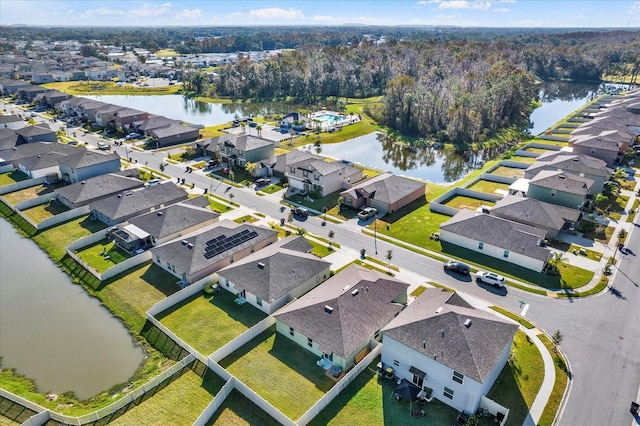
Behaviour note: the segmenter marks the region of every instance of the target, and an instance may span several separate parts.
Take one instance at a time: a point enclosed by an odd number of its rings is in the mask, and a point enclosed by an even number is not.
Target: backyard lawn
[[[17,191],[11,192],[3,195],[4,199],[13,205],[15,205],[20,202],[32,199],[42,195],[53,193],[54,190],[63,184],[59,184],[57,185],[46,186],[42,185],[37,185],[30,187]]]
[[[532,157],[512,156],[506,159],[508,160],[523,163],[531,164],[535,162],[537,158],[533,157]]]
[[[494,170],[490,173],[500,176],[510,177],[517,178],[523,178],[525,173],[525,169],[514,168],[514,167],[499,166]]]
[[[69,210],[64,204],[57,202],[49,202],[26,209],[21,212],[27,217],[34,221],[35,223],[39,223],[46,219]]]
[[[152,425],[191,425],[211,401],[215,395],[222,387],[224,382],[212,373],[205,374],[204,380],[194,372],[189,370],[155,394],[108,424],[116,426],[121,425],[135,425],[139,426]]]
[[[236,390],[233,390],[223,403],[205,425],[210,426],[216,425],[223,426],[248,426],[252,425],[271,426],[277,426],[281,424]]]
[[[116,245],[115,242],[106,238],[77,251],[78,257],[92,267],[99,273],[103,273],[109,268],[130,258],[131,255]]]
[[[276,332],[274,325],[232,354],[221,361],[220,365],[237,377],[290,418],[295,420],[305,412],[336,383],[327,377],[324,370],[316,365],[317,357],[287,338]]]
[[[467,189],[493,194],[500,194],[497,190],[501,191],[508,192],[509,186],[511,185],[503,183],[495,182],[485,180],[479,180]]]
[[[40,232],[33,236],[33,240],[46,251],[53,260],[59,262],[66,253],[65,246],[78,239],[99,231],[106,228],[105,224],[97,220],[91,220],[87,215],[52,227]]]
[[[205,296],[201,293],[191,297],[167,311],[160,313],[157,317],[161,322],[203,355],[209,355],[266,317],[263,312],[248,304],[239,305],[234,302],[236,296],[224,289],[213,296]]]
[[[496,203],[493,202],[465,196],[457,195],[445,201],[444,205],[455,208],[460,209],[468,209],[475,210],[482,206],[492,206]]]
[[[0,187],[3,186],[12,184],[21,181],[29,179],[29,176],[24,173],[20,171],[12,171],[0,174]]]

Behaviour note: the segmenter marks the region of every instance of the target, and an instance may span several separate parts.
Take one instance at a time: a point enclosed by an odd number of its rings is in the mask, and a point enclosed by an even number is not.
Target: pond
[[[73,284],[70,279],[34,242],[19,235],[6,220],[0,220],[0,327],[2,368],[14,368],[17,372],[35,380],[39,391],[61,393],[73,390],[79,399],[87,399],[118,384],[127,382],[142,363],[146,353],[133,340],[125,326],[94,298],[90,297],[81,286]]]
[[[147,112],[155,115],[159,115],[193,124],[198,124],[206,126],[210,126],[232,121],[236,116],[241,117],[253,115],[283,115],[298,110],[301,106],[285,102],[224,103],[211,103],[198,101],[179,95],[92,95],[82,97]]]

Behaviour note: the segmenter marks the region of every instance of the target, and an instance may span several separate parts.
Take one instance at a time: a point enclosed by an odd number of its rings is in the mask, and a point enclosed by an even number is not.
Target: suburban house
[[[155,143],[157,147],[167,146],[169,145],[188,142],[196,140],[200,136],[200,132],[199,128],[173,123],[170,125],[149,130],[146,133]]]
[[[309,127],[311,123],[311,119],[297,112],[293,112],[286,115],[281,119],[280,124],[280,128],[286,130],[292,129],[296,131],[305,131]]]
[[[56,108],[60,106],[61,102],[72,98],[72,95],[55,90],[51,90],[44,93],[37,95],[35,99],[37,104],[46,106],[50,108]]]
[[[216,137],[214,142],[218,147],[218,152],[222,162],[228,163],[230,167],[243,167],[247,163],[255,163],[267,158],[273,157],[275,145],[274,142],[248,135],[244,135],[240,136],[231,134],[227,134]]]
[[[60,105],[64,114],[68,116],[77,116],[82,115],[83,111],[81,107],[85,104],[93,104],[95,103],[104,104],[104,103],[80,97],[72,97],[72,98],[62,101]]]
[[[113,118],[116,127],[123,127],[134,122],[148,119],[148,114],[149,113],[130,108],[121,108],[113,114]]]
[[[105,154],[90,150],[87,151],[69,155],[59,160],[59,166],[61,177],[66,183],[76,183],[100,175],[119,171],[121,166],[120,157],[116,152]]]
[[[306,293],[322,282],[329,278],[331,263],[323,260],[310,253],[312,246],[302,236],[289,236],[218,271],[219,285],[223,288],[239,296],[255,307],[270,315],[283,306]]]
[[[550,203],[561,205],[571,208],[580,209],[585,205],[587,196],[595,181],[588,178],[575,175],[567,172],[542,170],[529,180],[527,195],[529,198],[533,198]]]
[[[95,112],[95,124],[101,127],[106,128],[108,127],[115,128],[115,114],[120,110],[125,108],[118,106],[110,104],[105,104],[99,108]]]
[[[20,137],[21,141],[20,143],[47,142],[57,142],[57,136],[56,132],[51,129],[47,124],[37,124],[39,125],[28,126],[20,128],[15,130],[16,134]]]
[[[548,262],[551,252],[544,246],[543,242],[547,231],[500,217],[467,209],[462,209],[454,216],[440,225],[440,242],[451,244],[535,271],[542,272]]]
[[[537,173],[542,170],[566,172],[593,180],[594,182],[589,191],[590,195],[601,192],[604,184],[611,177],[613,170],[608,167],[606,162],[600,159],[588,155],[560,151],[556,152],[548,152],[537,157],[535,162],[528,167],[525,171],[524,177],[527,179],[533,179]]]
[[[321,160],[324,158],[319,155],[317,155],[305,150],[293,150],[268,159],[260,160],[261,168],[267,168],[267,175],[280,178],[284,178],[288,170],[288,165],[311,159],[316,160]]]
[[[275,230],[245,223],[239,224],[229,220],[224,220],[209,227],[183,237],[183,239],[170,242],[151,249],[154,262],[179,279],[182,286],[186,286],[206,277],[223,268],[277,241],[279,236]]]
[[[51,90],[37,85],[30,85],[25,87],[20,88],[17,92],[17,97],[29,103],[33,102],[38,94],[44,93],[49,90]]]
[[[163,116],[156,116],[140,121],[134,121],[129,124],[126,129],[127,133],[137,133],[141,135],[146,136],[149,131],[161,128],[170,126],[172,124],[180,124],[181,122],[167,118]]]
[[[623,153],[623,143],[614,135],[599,135],[583,134],[585,135],[572,136],[569,140],[569,145],[573,153],[587,155],[598,158],[606,162],[608,166],[613,166],[619,162],[619,155]]]
[[[516,196],[514,195],[508,195],[497,201],[495,205],[490,209],[490,214],[498,217],[532,226],[546,231],[545,239],[556,239],[562,230],[568,232],[577,229],[582,213],[580,210],[567,207],[555,204],[547,203],[536,199]]]
[[[21,118],[16,115],[12,114],[7,114],[3,115],[0,115],[0,128],[7,128],[15,130],[25,127],[25,121]]]
[[[52,151],[47,153],[20,159],[17,168],[31,178],[36,178],[55,175],[56,177],[60,177],[59,170],[59,166],[58,161],[68,155],[64,152]]]
[[[117,227],[111,228],[109,232],[116,244],[128,252],[132,253],[165,243],[196,231],[202,228],[218,222],[219,214],[211,210],[207,199],[201,195],[194,198],[179,202],[157,210],[134,217]]]
[[[476,413],[482,396],[486,396],[507,362],[518,325],[500,319],[493,314],[475,309],[458,294],[436,288],[425,291],[383,329],[383,344],[381,358],[384,365],[393,368],[396,376],[406,380],[422,390],[431,389],[433,397],[461,412]]]
[[[129,191],[143,187],[144,182],[138,179],[138,171],[134,169],[120,171],[116,173],[110,173],[101,175],[58,188],[55,191],[56,199],[67,207],[71,209],[77,208],[103,198],[109,197],[116,194]]]
[[[91,101],[89,102],[84,102],[78,105],[78,111],[77,115],[89,122],[96,123],[97,121],[98,112],[104,109],[112,106],[103,102],[97,101]]]
[[[363,358],[369,352],[372,341],[381,339],[381,331],[404,307],[407,302],[407,284],[383,273],[356,265],[351,265],[307,293],[284,307],[275,315],[277,331],[283,336],[287,337],[319,358],[327,360],[327,369],[336,366],[346,371]]]
[[[357,209],[361,207],[373,207],[377,209],[380,214],[392,213],[403,207],[413,201],[425,196],[426,184],[413,179],[406,178],[388,173],[383,173],[366,181],[356,185],[345,191],[340,194],[342,206],[343,205]]]
[[[173,183],[167,183],[149,187],[128,191],[92,202],[90,206],[92,210],[92,216],[106,224],[112,226],[125,221],[135,216],[167,206],[187,199],[188,195],[184,190],[178,187]]]
[[[315,192],[321,197],[340,190],[351,188],[352,184],[361,181],[363,178],[362,170],[342,162],[331,162],[311,158],[289,164],[286,174],[288,181],[289,189],[297,190],[304,193]]]
[[[35,142],[27,143],[17,144],[0,151],[0,157],[12,164],[14,168],[19,168],[19,163],[33,157],[40,158],[51,158],[55,157],[55,165],[53,165],[54,160],[50,161],[56,172],[59,173],[59,169],[57,160],[63,156],[86,151],[86,148],[66,144],[47,142]],[[12,138],[8,137],[10,142]]]

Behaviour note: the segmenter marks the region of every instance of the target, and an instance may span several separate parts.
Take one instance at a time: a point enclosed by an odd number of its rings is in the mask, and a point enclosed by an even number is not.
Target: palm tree
[[[555,274],[559,274],[559,268],[560,264],[567,261],[568,260],[567,258],[563,256],[563,253],[558,251],[554,251],[552,254],[551,258],[548,263],[549,270]]]
[[[305,228],[298,228],[297,230],[297,234],[300,236],[304,236],[307,232]]]
[[[261,137],[261,133],[263,128],[259,123],[256,127],[258,137]]]
[[[335,234],[336,233],[332,230],[330,230],[328,234],[329,240],[329,248],[331,248],[332,244],[332,239],[334,238]]]
[[[388,249],[385,257],[388,262],[388,271],[390,275],[391,273],[390,264],[391,260],[393,257],[393,250],[389,249]]]
[[[241,132],[244,136],[246,128],[246,124],[244,121],[240,123],[241,128]]]

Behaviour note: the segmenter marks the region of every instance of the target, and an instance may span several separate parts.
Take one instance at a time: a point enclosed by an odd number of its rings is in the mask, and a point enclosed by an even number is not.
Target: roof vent
[[[86,184],[86,181],[81,181],[81,184]]]
[[[464,324],[466,328],[470,328],[470,327],[472,323],[471,319],[469,319],[467,318],[464,322]]]
[[[443,339],[444,338],[445,332],[443,328],[441,331],[441,335]]]
[[[186,240],[182,240],[181,244],[183,245],[187,245],[188,243],[188,241]]]
[[[192,249],[194,246],[194,244],[190,243],[187,244],[188,249]]]
[[[120,198],[122,197],[122,194],[118,194],[117,197]]]
[[[265,264],[261,262],[259,262],[257,266],[259,267],[257,268],[263,269],[265,268]]]
[[[357,288],[351,292],[352,296],[356,296],[359,292],[359,291]]]
[[[344,287],[343,286],[343,291],[345,291],[349,289],[351,287],[348,285]]]
[[[561,179],[565,179],[565,176],[563,175],[559,175],[558,178]]]
[[[126,195],[128,196],[132,195],[132,192],[127,192]]]
[[[444,307],[438,307],[436,311],[435,311],[437,314],[441,312],[442,312],[443,308]]]
[[[426,341],[423,340],[422,344],[424,349],[426,349]]]
[[[330,306],[329,305],[325,305],[324,307],[324,311],[330,314],[332,313],[334,309]]]
[[[158,211],[157,214],[158,216],[162,216],[163,214],[163,212],[162,211]]]

